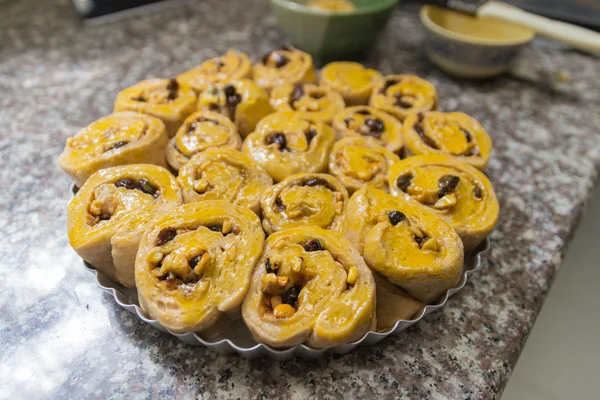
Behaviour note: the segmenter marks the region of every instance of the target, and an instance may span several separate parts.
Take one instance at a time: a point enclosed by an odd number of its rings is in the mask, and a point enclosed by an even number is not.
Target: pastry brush
[[[435,0],[426,2],[456,11],[478,17],[488,17],[501,20],[530,29],[541,35],[564,42],[580,50],[595,54],[600,55],[600,34],[590,30],[574,25],[546,18],[523,10],[499,1],[477,0]]]

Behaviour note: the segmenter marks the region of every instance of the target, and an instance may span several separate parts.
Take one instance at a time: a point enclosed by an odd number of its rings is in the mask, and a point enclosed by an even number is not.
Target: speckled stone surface
[[[595,180],[600,162],[600,89],[600,60],[539,40],[522,55],[520,77],[510,76],[480,83],[450,79],[428,63],[420,47],[423,37],[414,6],[397,8],[378,45],[365,62],[386,72],[413,72],[433,81],[438,88],[442,110],[462,110],[483,121],[494,141],[494,154],[487,171],[496,188],[502,209],[499,224],[492,236],[492,248],[487,264],[446,307],[400,335],[343,356],[278,363],[267,359],[249,361],[234,355],[223,356],[202,348],[193,348],[142,323],[114,303],[113,299],[96,287],[95,280],[67,244],[65,214],[70,182],[56,164],[66,138],[87,124],[110,112],[117,91],[147,77],[171,76],[234,47],[256,58],[284,41],[264,0],[237,2],[210,0],[104,25],[83,27],[77,20],[68,0],[5,0],[0,2],[0,233],[0,398],[117,398],[200,397],[263,398],[321,398],[386,397],[472,399],[499,397],[546,296]],[[558,70],[570,72],[574,81],[560,84],[553,79]]]

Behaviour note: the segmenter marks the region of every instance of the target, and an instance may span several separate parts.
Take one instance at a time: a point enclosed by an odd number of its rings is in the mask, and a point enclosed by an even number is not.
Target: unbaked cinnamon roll
[[[330,154],[329,163],[329,173],[337,177],[351,194],[355,191],[366,185],[370,185],[383,190],[388,191],[387,182],[390,168],[394,162],[400,161],[399,157],[378,144],[374,139],[351,136],[343,139],[335,143]]]
[[[393,153],[399,154],[403,146],[402,129],[402,125],[397,119],[382,111],[369,106],[356,106],[346,108],[335,115],[333,119],[332,124],[336,134],[336,138],[339,139],[346,137],[363,137],[370,138]]]
[[[429,82],[423,79],[413,75],[389,75],[378,81],[374,88],[370,100],[369,105],[384,111],[392,115],[402,121],[407,117],[418,113],[437,109],[437,92],[435,86]]]
[[[259,166],[244,154],[236,150],[228,148],[211,148],[192,157],[181,169],[177,180],[182,189],[183,197],[186,203],[198,202],[208,200],[224,200],[249,209],[258,214],[260,210],[260,199],[263,192],[274,183],[271,178],[263,168]]]
[[[70,244],[77,253],[97,270],[114,280],[128,287],[134,287],[134,262],[141,237],[148,225],[163,214],[170,211],[182,203],[181,192],[174,176],[162,167],[146,164],[134,164],[103,169],[92,175],[79,190],[69,204],[67,212],[68,233]]]
[[[222,317],[238,313],[249,286],[253,268],[263,249],[264,237],[258,217],[248,209],[217,200],[184,205],[177,208],[150,226],[142,238],[135,264],[135,278],[141,307],[163,326],[174,332],[204,332],[212,330]]]
[[[290,46],[285,46],[280,49],[272,51],[263,57],[261,61],[255,64],[253,68],[253,77],[255,82],[269,92],[274,88],[287,83],[294,84],[315,83],[317,78],[312,59],[310,55]]]
[[[448,155],[467,163],[479,169],[484,169],[489,160],[492,148],[492,143],[491,139],[483,127],[477,120],[462,112],[443,113],[439,112],[427,112],[408,117],[404,122],[403,126],[404,138],[406,142],[406,148],[409,155],[431,154]]]
[[[119,112],[100,119],[92,123],[72,137],[67,139],[66,145],[59,159],[60,166],[73,180],[77,186],[81,187],[92,174],[101,169],[113,166],[138,163],[145,163],[166,166],[164,151],[168,139],[164,123],[160,120],[149,115],[132,112]]]
[[[459,282],[463,266],[463,246],[459,237],[451,226],[426,207],[412,200],[387,194],[381,190],[366,186],[353,194],[348,203],[343,225],[343,233],[357,248],[363,255],[369,267],[376,271],[420,301],[427,303],[433,302],[449,289],[453,287]]]
[[[114,112],[123,111],[134,111],[154,116],[162,120],[167,128],[167,133],[169,137],[173,137],[183,122],[195,109],[197,97],[194,91],[188,86],[180,83],[175,79],[150,79],[138,83],[119,92],[115,101],[114,108]]]
[[[390,173],[389,182],[392,194],[399,196],[407,196],[426,206],[433,212],[448,222],[456,231],[461,238],[466,252],[473,249],[484,240],[494,227],[497,221],[499,212],[499,205],[493,188],[488,178],[474,167],[448,156],[440,155],[422,155],[407,158],[393,165]]]
[[[372,69],[368,69],[359,63],[353,62],[333,62],[324,66],[321,71],[320,78],[320,84],[330,88],[342,94],[346,105],[350,106],[357,105],[366,105],[373,90],[374,84],[383,77],[378,71]]]
[[[265,191],[261,199],[261,206],[263,218],[262,224],[265,231],[269,234],[280,230],[298,226],[315,225],[338,232],[341,230],[341,224],[348,196],[346,189],[339,181],[330,175],[313,173],[301,173],[290,176]]]
[[[178,76],[177,79],[181,83],[189,86],[199,94],[211,85],[231,80],[237,80],[247,78],[251,78],[252,72],[252,63],[246,54],[229,49],[226,54],[206,61],[200,65],[189,70]]]
[[[332,129],[323,122],[313,122],[293,112],[273,113],[262,119],[256,127],[256,131],[250,134],[243,143],[243,151],[271,175],[275,181],[280,181],[288,176],[301,172],[324,172],[327,167],[329,152],[334,141],[334,135]]]
[[[254,270],[250,287],[242,307],[243,319],[257,342],[276,347],[288,347],[303,343],[316,348],[326,348],[360,339],[367,331],[375,328],[375,286],[372,274],[355,248],[346,240],[336,233],[314,226],[286,229],[271,235],[266,242],[266,247]]]
[[[344,101],[341,95],[337,92],[327,87],[319,86],[312,84],[282,84],[271,91],[271,103],[274,109],[280,112],[289,111],[296,111],[305,118],[315,121],[322,121],[330,123],[335,114],[344,109]]]
[[[218,113],[210,111],[198,111],[189,116],[178,130],[175,137],[170,140],[166,150],[167,161],[172,168],[178,171],[192,156],[198,153],[214,147],[224,147],[236,149],[240,149],[242,142],[236,127],[230,119]]]

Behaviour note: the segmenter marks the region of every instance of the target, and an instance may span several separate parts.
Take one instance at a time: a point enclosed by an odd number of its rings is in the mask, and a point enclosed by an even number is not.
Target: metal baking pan
[[[479,269],[482,264],[482,257],[490,248],[489,239],[486,239],[476,250],[467,256],[459,283],[455,288],[448,290],[439,303],[427,306],[411,320],[399,320],[389,329],[377,332],[369,331],[360,340],[326,349],[315,349],[302,344],[286,349],[276,349],[264,344],[256,343],[240,317],[224,335],[207,341],[194,333],[174,333],[160,325],[158,321],[150,318],[139,306],[137,293],[135,289],[129,289],[111,280],[103,274],[97,271],[90,265],[84,262],[87,269],[96,275],[98,285],[105,291],[112,295],[117,304],[126,310],[136,315],[141,320],[159,330],[172,335],[192,345],[208,347],[220,353],[236,353],[248,358],[267,357],[281,361],[299,357],[309,359],[317,358],[326,353],[342,354],[348,352],[358,346],[367,346],[375,344],[386,337],[400,332],[422,319],[426,315],[444,306],[450,297],[464,287],[470,275]]]

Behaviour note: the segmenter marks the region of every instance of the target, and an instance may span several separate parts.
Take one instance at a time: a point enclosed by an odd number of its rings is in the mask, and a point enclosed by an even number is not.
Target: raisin
[[[297,308],[297,304],[301,288],[299,285],[292,285],[285,291],[281,297],[282,297],[282,301],[284,304],[288,304],[295,308]]]
[[[278,211],[282,212],[283,211],[284,211],[286,207],[285,206],[282,201],[280,197],[276,198],[275,203],[277,207]]]
[[[291,97],[291,102],[295,102],[301,99],[304,94],[304,89],[302,85],[296,85],[293,90]]]
[[[222,231],[222,226],[218,224],[212,224],[214,225],[210,225],[206,226],[208,229],[212,231],[221,233]]]
[[[307,142],[307,144],[310,144],[313,138],[317,135],[317,131],[313,128],[311,128],[304,132]]]
[[[472,137],[469,131],[466,130],[462,128],[460,128],[461,132],[463,133],[465,137],[467,142],[472,142]]]
[[[407,188],[409,187],[414,176],[412,173],[405,173],[397,178],[396,182],[396,186],[403,191],[406,192]]]
[[[283,151],[287,150],[287,141],[286,137],[283,133],[277,132],[278,133],[273,133],[267,136],[266,138],[266,142],[267,144],[271,144],[275,143],[279,145],[279,151]]]
[[[156,195],[157,189],[153,187],[147,179],[143,178],[139,181],[138,185],[140,190],[145,193],[154,196]]]
[[[483,192],[481,188],[479,186],[475,185],[473,189],[473,194],[476,199],[481,200],[483,196]]]
[[[319,240],[315,239],[310,239],[312,240],[307,241],[303,246],[306,251],[308,252],[319,251],[324,250]]]
[[[146,102],[146,100],[144,96],[140,95],[135,97],[132,99],[135,101],[143,102]]]
[[[105,150],[105,152],[116,149],[120,148],[128,144],[130,142],[126,141],[116,141],[112,146]]]
[[[217,59],[216,64],[217,69],[219,69],[223,67],[224,65],[225,67],[225,63],[221,62],[223,61],[218,60]]]
[[[357,114],[365,115],[369,115],[372,113],[368,110],[361,110],[354,112]]]
[[[316,178],[312,177],[314,178],[310,178],[305,181],[304,184],[306,186],[314,187],[315,186],[324,186],[328,187],[328,182],[323,178]]]
[[[163,228],[159,233],[156,242],[156,246],[161,246],[169,242],[174,239],[177,235],[177,233],[176,229],[172,228]]]
[[[411,108],[413,105],[413,104],[403,100],[399,97],[398,97],[395,103],[398,106],[405,109]]]
[[[388,217],[392,225],[395,226],[406,218],[404,214],[401,212],[397,211],[393,211],[389,213],[388,212]]]
[[[234,106],[238,104],[242,101],[242,98],[240,94],[236,93],[235,93],[232,95],[227,97],[227,101],[228,105],[230,105]]]
[[[236,90],[234,86],[230,84],[226,84],[224,88],[224,92],[227,97],[234,96],[232,95],[236,94]]]
[[[188,128],[188,132],[187,133],[189,134],[195,131],[196,128],[198,127],[197,122],[194,122],[190,124]]]
[[[266,54],[261,58],[262,64],[267,65],[269,60],[269,58],[272,53],[273,52],[270,52]]]
[[[179,85],[176,79],[170,79],[167,85],[167,89],[169,92],[168,96],[168,100],[174,100],[177,96],[177,92],[179,88]]]
[[[365,124],[374,132],[381,132],[385,129],[385,125],[383,121],[379,118],[374,118],[376,119],[366,119]]]
[[[425,115],[424,117],[424,113],[421,112],[417,114],[418,121],[419,123],[423,122]]]
[[[349,127],[350,123],[355,120],[354,119],[354,118],[349,117],[349,118],[344,119],[344,121],[347,127]]]
[[[466,151],[463,155],[466,156],[477,156],[479,155],[479,151],[475,148],[470,148],[470,149]]]
[[[382,89],[382,93],[385,93],[389,88],[390,87],[398,83],[398,80],[393,79],[385,82],[384,88]]]
[[[266,272],[269,273],[274,273],[275,271],[272,267],[270,260],[270,259],[267,258],[265,264]]]
[[[320,99],[325,96],[325,94],[317,92],[318,93],[314,93],[310,94],[310,97],[316,100]]]
[[[440,198],[454,191],[459,183],[461,179],[457,176],[451,175],[444,175],[439,181],[439,188],[438,195]]]
[[[275,66],[276,68],[280,68],[286,65],[289,61],[287,58],[277,53],[274,53],[274,60]]]
[[[121,179],[116,182],[115,181],[115,186],[118,187],[123,187],[130,190],[136,189],[137,187],[133,181],[129,179]]]
[[[413,129],[415,130],[415,131],[423,141],[425,144],[434,149],[439,149],[439,147],[435,141],[427,135],[425,133],[423,129],[420,125],[414,125]]]
[[[194,269],[197,265],[201,259],[203,255],[204,254],[199,254],[201,255],[198,255],[189,260],[189,264],[191,269]]]

